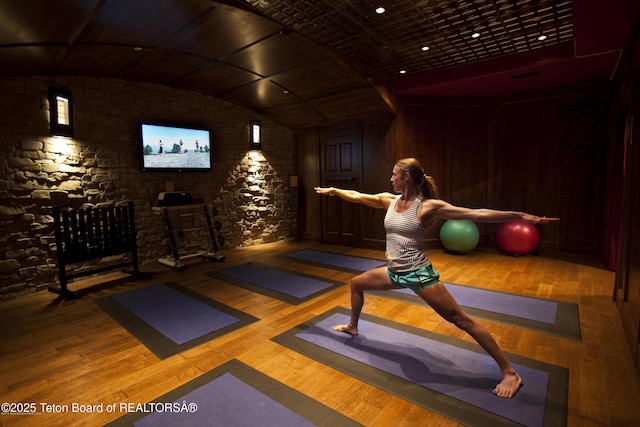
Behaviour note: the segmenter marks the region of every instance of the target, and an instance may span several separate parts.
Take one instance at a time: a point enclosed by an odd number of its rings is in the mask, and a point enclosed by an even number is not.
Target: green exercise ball
[[[474,249],[477,245],[479,241],[479,231],[477,226],[472,220],[447,220],[442,226],[440,230],[440,240],[445,249],[453,253],[459,254],[466,253]]]

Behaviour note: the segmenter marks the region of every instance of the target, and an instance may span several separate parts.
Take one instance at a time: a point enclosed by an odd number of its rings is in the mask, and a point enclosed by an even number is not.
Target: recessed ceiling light
[[[380,6],[374,11],[378,14],[382,14],[385,13],[386,9],[384,7]]]
[[[480,33],[478,32],[474,32],[471,36],[471,38],[476,38],[480,37]]]
[[[137,51],[141,51],[144,49],[141,47],[134,47],[134,50]]]
[[[408,72],[405,70],[400,70],[399,74],[400,73],[401,74],[405,74]]]
[[[546,35],[542,34],[540,35],[539,35],[537,39],[540,41],[544,41],[547,37]]]
[[[429,46],[424,46],[420,49],[423,51],[428,51],[430,49]]]

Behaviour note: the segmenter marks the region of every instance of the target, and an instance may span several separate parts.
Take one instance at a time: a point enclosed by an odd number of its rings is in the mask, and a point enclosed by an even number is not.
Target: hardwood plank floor
[[[158,264],[151,279],[138,282],[116,273],[69,284],[71,289],[84,288],[85,298],[74,301],[59,301],[54,294],[44,292],[0,303],[0,397],[0,402],[35,403],[40,413],[42,403],[53,405],[92,405],[125,402],[146,403],[235,358],[366,426],[454,426],[458,424],[312,360],[269,340],[275,336],[336,306],[349,307],[348,281],[352,274],[276,258],[280,254],[307,247],[336,251],[351,255],[383,258],[384,252],[306,242],[270,244],[226,251],[225,263],[192,260],[185,271],[177,272]],[[437,249],[427,252],[445,281],[531,296],[579,303],[582,337],[581,342],[485,321],[504,351],[569,368],[568,426],[640,426],[640,381],[632,362],[615,304],[611,298],[615,274],[590,258],[540,256],[510,257],[489,249],[477,249],[464,256],[449,255]],[[167,359],[160,360],[92,301],[98,297],[162,281],[172,281],[261,319],[255,323]],[[345,282],[344,286],[297,306],[291,305],[212,278],[205,272],[250,261],[256,261]],[[365,304],[364,312],[472,342],[471,338],[441,319],[430,308],[369,295]],[[104,412],[93,413],[43,413],[39,415],[1,415],[0,422],[4,426],[71,426],[102,425],[125,414]]]

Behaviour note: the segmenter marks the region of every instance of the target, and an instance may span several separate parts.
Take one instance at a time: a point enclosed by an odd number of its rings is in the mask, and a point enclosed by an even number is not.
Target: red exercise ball
[[[506,253],[517,256],[528,254],[537,247],[539,240],[539,233],[536,226],[523,220],[513,220],[507,222],[501,223],[498,227],[496,232],[497,244]]]

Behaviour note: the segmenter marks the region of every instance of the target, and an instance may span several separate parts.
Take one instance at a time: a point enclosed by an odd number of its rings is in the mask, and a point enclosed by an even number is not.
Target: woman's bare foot
[[[521,377],[514,371],[514,372],[506,374],[503,379],[496,387],[493,391],[494,394],[500,397],[509,398],[513,397],[518,391],[523,384]]]
[[[357,327],[352,327],[348,324],[344,325],[339,325],[332,327],[333,330],[346,333],[354,336],[358,335],[358,331]]]

